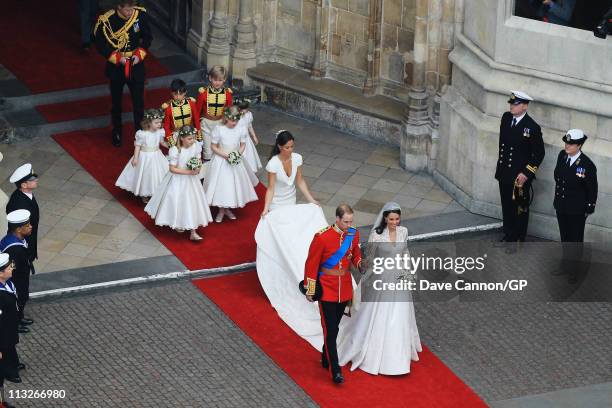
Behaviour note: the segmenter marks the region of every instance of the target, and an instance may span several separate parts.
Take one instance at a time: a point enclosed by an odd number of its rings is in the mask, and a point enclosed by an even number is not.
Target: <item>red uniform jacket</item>
[[[223,118],[224,108],[232,106],[233,101],[231,88],[225,88],[217,90],[209,86],[205,88],[200,86],[199,93],[197,101],[198,113],[201,117],[213,120],[218,120]]]
[[[333,269],[339,269],[345,272],[343,276],[336,276],[325,274],[320,275],[320,282],[323,288],[323,292],[321,300],[325,301],[341,303],[352,299],[353,290],[352,283],[352,278],[349,267],[351,263],[357,268],[361,262],[362,258],[359,246],[359,233],[355,229],[355,235],[349,249],[339,262]],[[322,264],[334,253],[339,249],[347,234],[341,230],[335,224],[318,232],[312,240],[305,266],[305,276],[303,284],[307,289],[307,294],[314,294],[314,286]]]
[[[166,140],[170,145],[174,144],[173,132],[176,131],[185,125],[190,125],[198,130],[198,136],[200,133],[200,118],[195,99],[191,97],[187,98],[189,109],[188,113],[183,107],[182,111],[180,107],[173,106],[172,100],[169,101],[162,104],[162,108],[164,111],[163,128],[164,126]]]

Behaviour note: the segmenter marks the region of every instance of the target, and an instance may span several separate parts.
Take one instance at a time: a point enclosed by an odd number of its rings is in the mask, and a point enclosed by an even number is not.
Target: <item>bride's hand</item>
[[[321,207],[321,205],[317,200],[313,200],[312,202],[311,200],[311,203],[316,205],[320,207]]]
[[[269,210],[268,209],[264,209],[261,214],[261,218],[264,218],[266,214],[267,215],[269,212]]]

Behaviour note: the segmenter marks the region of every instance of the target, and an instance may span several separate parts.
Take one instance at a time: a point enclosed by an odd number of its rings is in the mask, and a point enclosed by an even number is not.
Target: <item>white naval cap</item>
[[[7,214],[7,220],[9,224],[14,224],[16,225],[21,224],[25,224],[29,222],[30,216],[31,215],[30,211],[24,209],[20,209],[11,212]]]
[[[31,163],[26,163],[15,170],[8,180],[12,183],[24,182],[29,180],[39,178],[33,171]]]
[[[10,259],[9,254],[5,253],[0,253],[0,270],[4,270],[9,263],[10,263]]]
[[[512,104],[527,103],[534,100],[533,98],[524,92],[521,91],[511,90],[511,96],[509,100],[508,99],[508,103]]]
[[[563,136],[562,140],[566,143],[571,144],[583,144],[585,140],[586,142],[587,137],[581,129],[571,129],[567,131],[567,133]]]

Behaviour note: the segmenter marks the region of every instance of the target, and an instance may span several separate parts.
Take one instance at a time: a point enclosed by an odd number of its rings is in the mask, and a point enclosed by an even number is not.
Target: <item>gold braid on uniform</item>
[[[135,22],[138,17],[140,11],[147,11],[142,7],[135,7],[135,11],[123,26],[118,31],[114,32],[110,24],[109,19],[115,13],[115,9],[107,11],[107,12],[99,17],[93,32],[96,33],[101,23],[103,26],[102,31],[108,43],[117,51],[122,50],[126,47],[129,40],[129,36],[128,32]]]

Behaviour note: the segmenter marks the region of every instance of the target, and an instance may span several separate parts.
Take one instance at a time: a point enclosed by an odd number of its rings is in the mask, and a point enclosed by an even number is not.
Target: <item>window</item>
[[[602,22],[604,16],[612,7],[612,0],[515,0],[515,8],[514,13],[516,16],[544,21],[549,23],[558,24],[591,31]]]

